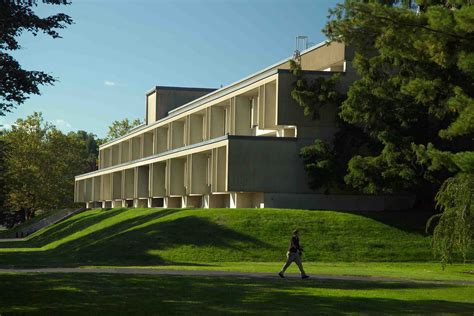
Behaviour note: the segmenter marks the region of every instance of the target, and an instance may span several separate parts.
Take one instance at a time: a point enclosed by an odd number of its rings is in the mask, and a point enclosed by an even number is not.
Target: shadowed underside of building
[[[355,210],[375,210],[408,208],[412,203],[412,197],[390,196],[369,196],[350,194],[325,195],[311,190],[299,154],[301,148],[313,143],[316,138],[332,141],[336,130],[335,120],[337,108],[329,105],[322,107],[320,116],[316,121],[306,116],[290,95],[295,78],[289,71],[289,58],[221,89],[186,88],[157,86],[146,94],[146,122],[125,135],[100,146],[98,171],[75,176],[75,201],[85,203],[87,207],[202,207],[206,208],[229,207],[268,207]],[[342,43],[322,43],[301,52],[301,65],[306,78],[329,77],[336,73],[342,74],[337,89],[344,93],[357,76],[351,66],[353,52]]]

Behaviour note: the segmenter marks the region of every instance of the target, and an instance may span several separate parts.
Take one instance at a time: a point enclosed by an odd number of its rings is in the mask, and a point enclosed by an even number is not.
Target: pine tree
[[[343,42],[355,49],[355,57],[351,64],[359,75],[359,79],[353,83],[340,107],[339,115],[343,122],[361,130],[371,140],[359,146],[368,146],[368,151],[361,150],[348,159],[347,166],[348,171],[344,178],[345,183],[360,191],[373,194],[384,193],[416,192],[419,201],[435,201],[442,212],[434,232],[434,250],[444,263],[449,262],[457,252],[466,255],[474,237],[473,183],[474,165],[474,7],[471,0],[420,0],[416,1],[378,0],[353,1],[349,0],[330,11],[329,20],[324,30],[330,40]],[[327,147],[317,143],[306,164],[313,163],[320,169],[335,167],[326,163],[330,154]],[[328,175],[316,168],[317,173]],[[369,143],[374,142],[379,145],[374,146]],[[304,106],[311,108],[308,102]]]

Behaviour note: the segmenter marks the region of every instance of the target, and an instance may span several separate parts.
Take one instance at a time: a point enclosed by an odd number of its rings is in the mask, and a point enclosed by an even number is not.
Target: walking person
[[[303,249],[300,245],[299,240],[299,230],[294,230],[289,246],[287,254],[287,260],[278,274],[281,278],[284,278],[284,274],[286,270],[292,262],[296,263],[299,269],[301,274],[302,279],[310,278],[305,272],[302,265],[301,256]]]

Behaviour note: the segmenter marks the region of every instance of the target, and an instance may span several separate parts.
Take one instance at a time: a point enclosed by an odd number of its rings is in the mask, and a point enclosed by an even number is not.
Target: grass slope
[[[304,260],[329,262],[374,261],[432,261],[429,236],[425,236],[423,232],[427,214],[390,212],[372,213],[351,213],[343,212],[265,209],[261,210],[251,209],[172,210],[154,209],[113,209],[86,211],[32,235],[25,242],[5,242],[0,244],[0,266],[69,266],[92,265],[181,265],[191,262],[278,262],[283,260],[292,230],[300,228],[302,243],[305,247]]]
[[[140,315],[147,314],[198,314],[207,315],[238,314],[242,313],[263,315],[288,314],[308,315],[323,314],[334,315],[357,314],[391,315],[414,314],[462,314],[471,315],[474,308],[474,286],[427,284],[413,284],[389,282],[333,281],[264,279],[205,277],[185,277],[138,275],[78,274],[0,274],[0,314],[17,314],[31,313],[48,314],[135,314]]]
[[[50,216],[52,216],[61,211],[63,211],[60,209],[56,209],[58,210],[53,210],[39,211],[36,215],[36,216],[25,222],[17,225],[10,229],[0,231],[0,238],[15,238],[17,233],[18,233],[19,237],[21,232],[27,233],[29,229],[29,227],[46,218]]]

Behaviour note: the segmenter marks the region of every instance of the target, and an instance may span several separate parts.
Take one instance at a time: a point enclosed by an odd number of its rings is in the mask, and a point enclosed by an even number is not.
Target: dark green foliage
[[[0,64],[2,68],[0,72],[0,116],[4,114],[25,101],[30,94],[40,94],[39,87],[41,85],[52,84],[57,80],[50,75],[41,71],[32,71],[23,69],[20,64],[7,52],[22,49],[16,38],[25,32],[29,32],[36,36],[40,32],[55,38],[59,38],[60,36],[56,29],[63,29],[68,25],[72,24],[72,20],[68,15],[61,13],[42,18],[35,14],[32,7],[37,5],[35,1],[6,1],[0,1]],[[42,2],[47,4],[62,5],[66,5],[70,2],[66,0],[43,0]]]
[[[418,156],[412,144],[422,146],[431,143],[434,147],[449,151],[472,150],[472,107],[470,103],[473,95],[471,63],[474,49],[472,22],[472,7],[464,4],[469,2],[423,1],[419,13],[403,6],[382,5],[377,1],[370,2],[348,1],[331,11],[330,19],[325,30],[327,35],[334,40],[342,40],[356,48],[356,57],[352,63],[362,78],[352,85],[341,108],[341,116],[346,122],[363,127],[366,133],[381,143],[384,147],[377,155],[357,156],[349,165],[349,172],[346,181],[360,190],[371,193],[386,192],[397,192],[411,190],[433,192],[453,173],[448,169],[431,169],[416,163]],[[463,130],[455,142],[442,136],[452,135],[454,130]]]
[[[0,141],[4,144],[4,159],[1,165],[5,171],[2,175],[6,184],[3,188],[2,193],[5,198],[5,206],[11,211],[24,213],[27,219],[33,216],[38,209],[51,209],[72,206],[73,202],[74,182],[75,175],[90,171],[91,167],[95,167],[95,158],[90,155],[96,155],[98,148],[94,135],[83,132],[64,134],[52,125],[44,121],[42,114],[36,112],[25,119],[18,119],[10,130],[5,131],[0,137]]]
[[[305,170],[309,174],[310,178],[309,186],[313,189],[317,189],[321,187],[329,188],[333,186],[333,181],[336,181],[337,166],[335,156],[327,142],[317,139],[316,139],[314,145],[303,147],[300,152],[301,157],[303,158]]]
[[[290,69],[296,79],[291,95],[302,108],[303,106],[304,114],[307,116],[311,115],[313,119],[319,119],[319,111],[321,107],[331,105],[336,105],[340,103],[343,97],[336,89],[336,83],[338,82],[339,76],[335,75],[328,79],[323,77],[319,77],[311,81],[307,80],[303,75],[301,68],[302,67],[292,60],[290,62]]]
[[[419,7],[409,3],[377,1],[347,1],[331,11],[325,31],[332,40],[343,41],[356,49],[356,55],[353,64],[361,78],[350,87],[347,99],[343,102],[340,115],[347,122],[363,128],[368,135],[382,144],[382,150],[376,154],[354,156],[349,163],[349,174],[345,177],[346,182],[367,193],[412,191],[423,197],[433,197],[435,191],[442,187],[436,196],[437,205],[442,211],[434,236],[434,251],[446,264],[457,250],[465,255],[473,237],[469,213],[459,211],[471,208],[472,194],[472,176],[474,168],[474,7],[469,0],[454,1],[417,1]]]
[[[87,154],[88,154],[86,159],[88,167],[84,172],[90,172],[98,169],[98,161],[97,161],[99,154],[99,146],[102,141],[101,139],[98,139],[96,135],[82,130],[76,132],[72,132],[73,136],[75,134],[78,139],[83,142],[86,148]]]
[[[450,263],[457,252],[462,254],[465,261],[472,250],[472,243],[474,239],[474,174],[459,173],[457,176],[450,178],[445,182],[436,196],[437,206],[444,212],[432,218],[427,225],[427,229],[430,225],[432,220],[439,217],[439,222],[434,231],[433,242],[433,248],[436,255],[440,257],[443,267],[448,263]]]

